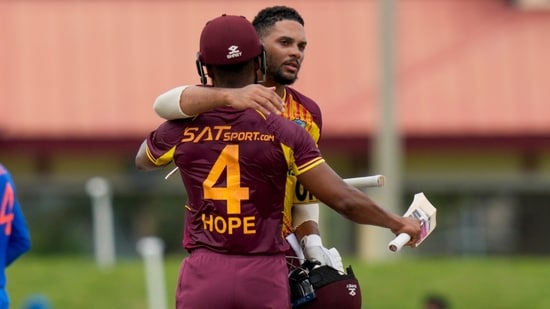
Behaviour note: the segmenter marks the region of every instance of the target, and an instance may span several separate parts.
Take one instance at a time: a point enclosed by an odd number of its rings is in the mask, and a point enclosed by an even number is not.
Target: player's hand
[[[401,228],[391,231],[398,235],[402,233],[405,233],[411,236],[410,241],[405,245],[411,247],[416,247],[416,244],[420,238],[421,228],[420,222],[418,219],[409,217],[399,217],[399,221],[401,222]]]
[[[301,241],[301,246],[306,260],[316,262],[321,266],[326,265],[330,266],[340,271],[344,272],[342,260],[340,255],[338,251],[334,248],[328,249],[323,246],[320,236],[315,234],[311,234],[303,237]]]
[[[275,113],[280,115],[284,110],[284,103],[276,92],[274,87],[265,87],[259,84],[252,84],[241,88],[232,88],[227,93],[227,100],[230,106],[236,109],[243,110],[241,109],[251,108],[256,109],[265,114]]]
[[[345,272],[343,262],[341,256],[339,252],[335,247],[329,249],[323,248],[327,252],[330,259],[326,264],[330,266],[341,272]]]

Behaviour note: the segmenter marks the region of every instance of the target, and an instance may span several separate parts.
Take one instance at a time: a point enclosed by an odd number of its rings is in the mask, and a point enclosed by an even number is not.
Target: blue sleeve
[[[30,250],[31,246],[30,234],[22,211],[17,200],[15,200],[14,206],[13,210],[14,218],[12,222],[12,229],[7,248],[6,255],[6,266],[8,266],[14,261],[22,255]]]
[[[26,252],[30,250],[31,243],[30,238],[30,234],[24,216],[17,199],[15,185],[8,171],[0,164],[0,233],[2,251],[5,250],[5,256],[1,259],[6,267]]]

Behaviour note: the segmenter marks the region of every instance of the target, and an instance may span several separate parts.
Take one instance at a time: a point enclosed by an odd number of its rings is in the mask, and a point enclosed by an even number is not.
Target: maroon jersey
[[[179,169],[188,197],[184,243],[184,247],[189,250],[205,247],[218,252],[233,254],[266,254],[279,253],[287,250],[288,246],[282,234],[283,208],[288,175],[298,175],[324,162],[314,141],[301,127],[277,115],[266,116],[254,110],[237,111],[231,108],[220,108],[214,111],[201,114],[195,118],[170,121],[164,123],[147,138],[147,153],[151,161],[160,166],[174,160]]]
[[[294,122],[303,128],[313,139],[318,144],[321,135],[322,121],[322,117],[320,108],[313,100],[290,87],[285,87],[283,99],[285,103],[285,110],[282,116]],[[306,190],[302,185],[297,182],[296,176],[292,175],[288,175],[284,213],[283,232],[285,236],[293,232],[292,217],[292,206],[298,204],[317,203],[317,199]]]

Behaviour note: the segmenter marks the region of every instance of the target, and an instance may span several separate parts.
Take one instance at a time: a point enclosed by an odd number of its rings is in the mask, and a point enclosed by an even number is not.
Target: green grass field
[[[368,263],[357,260],[345,259],[347,263],[352,265],[361,285],[364,308],[379,309],[391,308],[408,309],[422,309],[422,298],[429,293],[443,294],[451,302],[451,308],[515,308],[550,308],[550,297],[547,290],[550,285],[550,258],[469,258],[437,259],[404,257],[396,261],[381,263]],[[30,255],[24,257],[8,269],[8,288],[12,301],[12,309],[21,309],[26,298],[35,294],[45,295],[50,301],[53,309],[147,309],[147,301],[144,270],[141,260],[135,259],[119,260],[115,268],[108,272],[98,270],[92,259],[77,257],[38,257]],[[179,258],[169,257],[166,262],[165,275],[169,308],[173,308],[174,289],[180,262]]]

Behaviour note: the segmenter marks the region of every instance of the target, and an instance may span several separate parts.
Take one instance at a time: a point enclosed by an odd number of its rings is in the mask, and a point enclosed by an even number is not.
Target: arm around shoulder
[[[228,92],[232,89],[187,85],[174,88],[160,95],[154,102],[154,110],[157,115],[167,120],[182,119],[194,117],[194,116],[214,109],[221,106],[230,105],[231,101],[228,97]]]
[[[274,113],[281,113],[284,109],[284,103],[272,87],[268,88],[258,84],[252,84],[241,88],[222,88],[190,85],[178,87],[172,89],[157,97],[154,103],[154,111],[162,118],[169,120],[188,118],[214,109],[223,106],[230,106],[236,109],[241,110],[248,108],[253,108],[258,110],[265,114]]]

